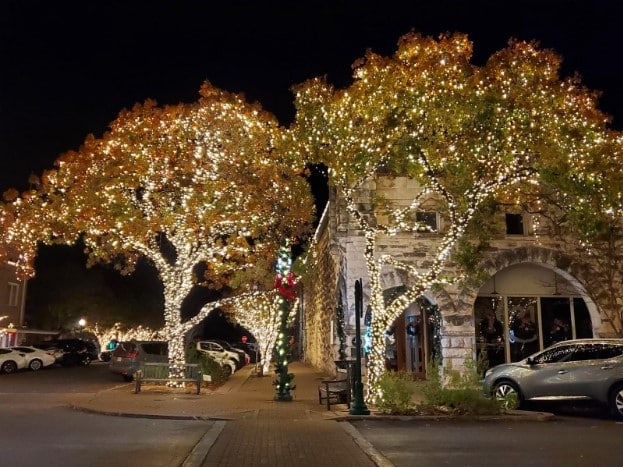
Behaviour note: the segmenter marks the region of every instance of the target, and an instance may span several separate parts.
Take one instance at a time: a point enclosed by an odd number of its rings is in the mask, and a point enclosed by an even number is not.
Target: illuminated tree
[[[295,150],[306,153],[311,161],[324,163],[329,169],[330,182],[337,190],[338,202],[343,203],[352,223],[364,236],[372,321],[368,398],[371,403],[382,397],[378,382],[384,370],[384,333],[408,305],[434,286],[444,284],[450,255],[485,202],[496,197],[522,202],[517,193],[530,196],[555,182],[560,189],[565,187],[557,179],[582,178],[585,166],[598,157],[605,157],[607,118],[595,108],[595,96],[579,85],[578,78],[559,79],[560,58],[553,52],[539,49],[534,43],[511,42],[507,48],[495,54],[481,67],[471,64],[472,45],[465,35],[442,36],[437,40],[412,33],[402,37],[394,57],[382,57],[370,52],[354,66],[354,81],[348,88],[336,90],[322,79],[314,79],[295,88],[297,116],[291,131]],[[394,234],[419,236],[427,232],[435,252],[422,260],[392,256],[379,251],[378,245]],[[369,183],[379,176],[410,176],[419,188],[416,197],[399,205],[367,194],[374,190]],[[384,303],[382,276],[389,271],[397,271],[407,277],[405,291]],[[431,210],[442,212],[445,229],[430,237],[431,228],[416,213]]]
[[[608,157],[598,158],[585,167],[581,176],[568,181],[565,189],[549,193],[545,205],[550,207],[543,217],[547,228],[560,241],[560,247],[568,261],[572,263],[573,272],[580,277],[598,305],[608,329],[603,330],[614,337],[623,337],[623,303],[620,292],[623,285],[623,196],[623,172],[621,171],[623,154],[623,135],[612,133],[607,140],[608,146],[604,152]]]
[[[280,310],[282,299],[275,290],[263,293],[240,300],[230,306],[227,312],[231,319],[252,333],[260,350],[261,358],[261,368],[262,374],[267,374],[269,370],[272,358],[273,351],[279,333],[280,317]]]
[[[86,246],[90,264],[100,261],[113,264],[123,274],[131,274],[139,257],[147,258],[158,272],[164,288],[164,334],[169,343],[169,358],[172,368],[184,361],[184,335],[213,310],[257,293],[240,287],[233,296],[229,286],[233,280],[252,272],[256,265],[268,263],[284,239],[295,239],[305,234],[314,211],[308,185],[303,176],[303,167],[296,158],[286,158],[279,150],[281,131],[274,117],[236,95],[224,92],[205,82],[198,103],[159,107],[150,101],[121,113],[101,139],[89,136],[80,150],[66,153],[57,160],[55,169],[44,174],[38,187],[13,199],[14,210],[30,202],[31,208],[22,210],[10,232],[13,241],[25,240],[23,266],[26,270],[32,266],[33,239],[49,243],[74,243],[79,237]],[[193,317],[185,320],[181,314],[182,303],[197,283],[217,289],[225,287],[229,296],[206,305]]]

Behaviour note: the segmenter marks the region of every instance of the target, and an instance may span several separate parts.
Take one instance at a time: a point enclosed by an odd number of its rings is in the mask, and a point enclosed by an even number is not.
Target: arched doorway
[[[425,378],[429,367],[434,361],[439,343],[435,341],[435,336],[439,335],[438,330],[438,308],[426,298],[422,297],[408,306],[401,316],[396,319],[386,334],[386,369],[397,371],[405,371],[413,374],[414,378]]]
[[[586,303],[572,283],[552,269],[529,263],[514,265],[497,272],[480,290],[474,304],[474,316],[476,340],[476,358],[478,368],[481,372],[500,363],[518,361],[561,340],[589,337],[593,337],[593,329],[592,320]]]

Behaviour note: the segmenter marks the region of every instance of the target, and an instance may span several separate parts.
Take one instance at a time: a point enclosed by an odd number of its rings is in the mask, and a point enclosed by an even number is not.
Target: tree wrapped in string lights
[[[372,311],[372,329],[367,402],[373,403],[383,397],[378,383],[383,371],[385,350],[384,333],[407,306],[433,287],[454,279],[446,274],[450,255],[485,202],[498,197],[519,203],[525,197],[536,203],[540,190],[565,189],[564,179],[582,178],[585,167],[600,157],[607,157],[607,118],[596,109],[595,95],[581,86],[577,78],[559,79],[560,58],[554,53],[525,42],[510,42],[508,47],[494,54],[483,67],[471,64],[472,44],[465,35],[457,34],[432,38],[412,33],[401,37],[396,53],[390,58],[370,52],[355,64],[353,84],[343,89],[335,89],[323,79],[314,79],[296,87],[296,120],[291,130],[296,149],[313,161],[325,163],[339,202],[343,202],[352,224],[364,234],[369,300]],[[398,204],[365,195],[378,175],[411,177],[419,188],[414,198]],[[425,232],[435,246],[434,252],[422,260],[402,258],[379,252],[378,243],[394,235],[420,237]],[[407,277],[405,291],[385,304],[382,277],[389,271],[396,271]],[[418,211],[440,211],[445,228],[439,232],[418,218]]]
[[[239,324],[253,334],[260,351],[261,359],[260,368],[263,375],[268,373],[272,362],[273,352],[280,331],[281,321],[281,310],[283,303],[282,296],[275,290],[274,290],[239,300],[235,303],[230,305],[226,310],[232,321]],[[293,306],[288,318],[292,320]]]
[[[285,238],[296,238],[306,235],[314,211],[312,198],[300,161],[279,151],[283,134],[275,118],[257,105],[246,102],[243,97],[220,90],[206,82],[201,88],[199,102],[161,107],[150,101],[121,113],[101,139],[90,135],[79,150],[66,153],[57,160],[55,169],[44,173],[39,184],[30,191],[19,195],[12,193],[9,213],[15,213],[7,234],[26,251],[19,264],[26,271],[31,268],[37,241],[73,244],[79,237],[85,243],[90,265],[99,261],[113,264],[122,274],[131,274],[138,258],[143,257],[150,261],[157,271],[164,287],[164,334],[169,343],[169,359],[172,371],[185,361],[184,338],[188,331],[203,320],[212,310],[261,293],[239,286],[232,296],[231,283],[244,284],[243,277],[261,265],[274,263],[274,253]],[[195,316],[185,319],[181,315],[182,303],[196,284],[218,289],[225,287],[229,295],[205,305]]]

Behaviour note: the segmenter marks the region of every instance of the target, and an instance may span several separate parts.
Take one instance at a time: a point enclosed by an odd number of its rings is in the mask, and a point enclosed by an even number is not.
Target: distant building
[[[36,330],[27,327],[25,321],[25,308],[28,280],[21,280],[17,278],[15,267],[11,261],[0,263],[0,347],[6,347],[16,345],[29,345],[43,340],[58,335],[57,331]]]

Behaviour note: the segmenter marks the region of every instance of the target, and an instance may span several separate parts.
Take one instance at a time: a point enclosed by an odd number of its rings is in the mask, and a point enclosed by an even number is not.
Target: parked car
[[[199,341],[196,345],[197,350],[208,354],[223,366],[226,362],[233,362],[236,371],[237,370],[242,367],[241,360],[239,353],[227,350],[224,346],[217,342],[213,341]]]
[[[527,401],[555,401],[586,400],[595,401],[608,407],[615,418],[623,419],[623,339],[577,339],[557,343],[518,362],[498,365],[486,371],[483,386],[486,394],[493,396],[507,404],[514,399],[520,405]]]
[[[254,343],[249,343],[238,342],[230,344],[236,348],[242,350],[249,356],[249,363],[258,363],[261,359],[261,354],[259,350],[259,346]]]
[[[127,341],[123,342],[119,342],[115,349],[112,351],[109,366],[111,372],[121,375],[125,381],[131,381],[133,378],[141,363],[148,362],[162,363],[168,361],[168,343],[164,341]]]
[[[224,340],[216,339],[212,339],[209,341],[215,342],[219,344],[224,347],[227,351],[236,353],[240,356],[239,363],[239,368],[248,365],[250,362],[250,356],[243,350],[235,347],[230,343]]]
[[[56,363],[56,359],[53,352],[49,352],[30,346],[15,346],[10,348],[23,354],[26,361],[26,367],[34,371],[39,370],[44,367],[50,366]]]
[[[105,349],[100,352],[99,357],[100,360],[105,362],[109,362],[111,358],[112,354],[112,353],[119,343],[117,340],[112,340],[107,344]]]
[[[64,366],[89,365],[94,360],[98,360],[98,349],[94,342],[86,340],[74,338],[60,339],[42,342],[33,346],[45,351],[53,352],[56,358],[56,362]]]
[[[45,341],[39,343],[33,344],[33,348],[34,347],[45,352],[55,357],[55,363],[60,363],[64,353],[63,349],[60,346],[56,341]]]
[[[20,369],[26,368],[26,361],[25,354],[9,348],[0,348],[0,373],[13,373]]]

